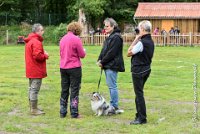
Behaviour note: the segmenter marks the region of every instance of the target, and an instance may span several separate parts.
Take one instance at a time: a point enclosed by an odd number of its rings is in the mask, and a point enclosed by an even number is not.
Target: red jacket
[[[48,57],[44,52],[43,46],[42,44],[43,38],[39,35],[35,33],[30,33],[27,38],[24,39],[26,43],[25,48],[25,57],[26,73],[26,77],[29,78],[43,78],[47,76],[46,67],[46,60]]]

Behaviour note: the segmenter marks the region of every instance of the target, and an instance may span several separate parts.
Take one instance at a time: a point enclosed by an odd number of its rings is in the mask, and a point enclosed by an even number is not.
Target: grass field
[[[0,134],[10,134],[14,133],[21,134],[77,134],[116,134],[120,133],[143,134],[196,134],[200,133],[199,127],[195,128],[192,121],[193,111],[193,64],[195,63],[200,65],[200,47],[156,47],[152,65],[152,72],[150,77],[145,86],[145,96],[147,107],[148,124],[142,125],[129,125],[129,123],[134,117],[135,112],[134,95],[131,79],[130,66],[130,59],[125,56],[128,46],[124,46],[124,56],[126,72],[118,74],[118,84],[120,99],[120,108],[125,110],[124,114],[106,117],[95,117],[93,112],[91,111],[90,100],[91,93],[97,90],[97,85],[100,74],[100,69],[96,66],[96,61],[101,48],[100,46],[85,46],[87,53],[86,58],[82,60],[83,66],[82,88],[80,92],[79,112],[84,117],[80,119],[71,119],[69,115],[62,120],[59,116],[60,80],[59,65],[59,50],[58,46],[44,46],[50,55],[48,62],[47,60],[48,77],[44,79],[39,96],[39,106],[43,108],[46,113],[44,116],[33,116],[29,115],[29,108],[27,95],[28,79],[25,78],[24,67],[24,46],[0,46]],[[105,77],[103,74],[100,91],[109,102],[109,94],[105,81]]]

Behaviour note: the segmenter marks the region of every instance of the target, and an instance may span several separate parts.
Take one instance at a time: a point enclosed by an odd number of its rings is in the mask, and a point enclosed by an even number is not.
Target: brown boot
[[[41,115],[46,113],[37,108],[37,102],[39,101],[35,100],[31,100],[30,102],[31,108],[31,115]]]
[[[31,102],[29,98],[29,102],[30,110],[31,112]],[[37,107],[37,109],[41,110],[39,111],[45,111],[41,108]]]

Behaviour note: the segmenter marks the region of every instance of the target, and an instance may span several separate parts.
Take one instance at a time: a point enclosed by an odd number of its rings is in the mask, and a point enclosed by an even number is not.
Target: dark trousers
[[[145,120],[146,120],[147,117],[146,112],[146,106],[144,97],[144,93],[143,91],[145,83],[147,80],[150,74],[151,70],[148,71],[140,74],[136,74],[132,73],[132,77],[134,89],[135,95],[135,101],[137,113],[136,114],[136,118],[142,121]]]
[[[70,108],[71,116],[73,117],[77,117],[78,115],[78,111],[79,95],[79,91],[81,87],[80,84],[81,86],[82,70],[80,66],[79,68],[67,69],[60,69],[61,79],[61,86],[62,90],[61,90],[60,107],[60,115],[61,113],[64,117],[67,113],[67,107],[69,95],[70,95]]]

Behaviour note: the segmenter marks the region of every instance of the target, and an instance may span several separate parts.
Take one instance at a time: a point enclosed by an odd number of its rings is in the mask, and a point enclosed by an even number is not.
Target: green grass
[[[156,47],[152,65],[152,72],[150,77],[145,86],[145,95],[147,108],[148,124],[135,126],[130,126],[129,123],[134,117],[135,112],[134,95],[132,84],[130,69],[130,59],[125,56],[128,46],[124,46],[124,56],[126,72],[118,74],[118,83],[120,99],[120,107],[126,111],[123,114],[114,116],[102,117],[94,117],[90,104],[90,97],[92,92],[97,90],[97,86],[100,74],[100,69],[96,66],[96,61],[101,48],[100,46],[84,46],[87,50],[87,54],[86,58],[82,60],[83,66],[82,88],[80,92],[80,97],[79,110],[83,118],[79,119],[71,119],[69,115],[63,119],[59,118],[60,79],[59,66],[59,50],[58,46],[44,46],[50,55],[48,62],[47,60],[48,77],[44,79],[39,96],[39,106],[45,110],[46,115],[36,117],[29,115],[29,108],[27,95],[28,79],[25,78],[24,63],[24,46],[0,46],[0,123],[0,133],[37,134],[45,134],[43,133],[53,134],[74,133],[101,134],[105,133],[112,134],[120,133],[151,134],[196,134],[200,133],[200,129],[193,127],[193,123],[192,119],[193,113],[193,64],[195,63],[200,65],[200,47]],[[109,93],[105,81],[105,77],[103,74],[100,89],[100,91],[109,102]]]

